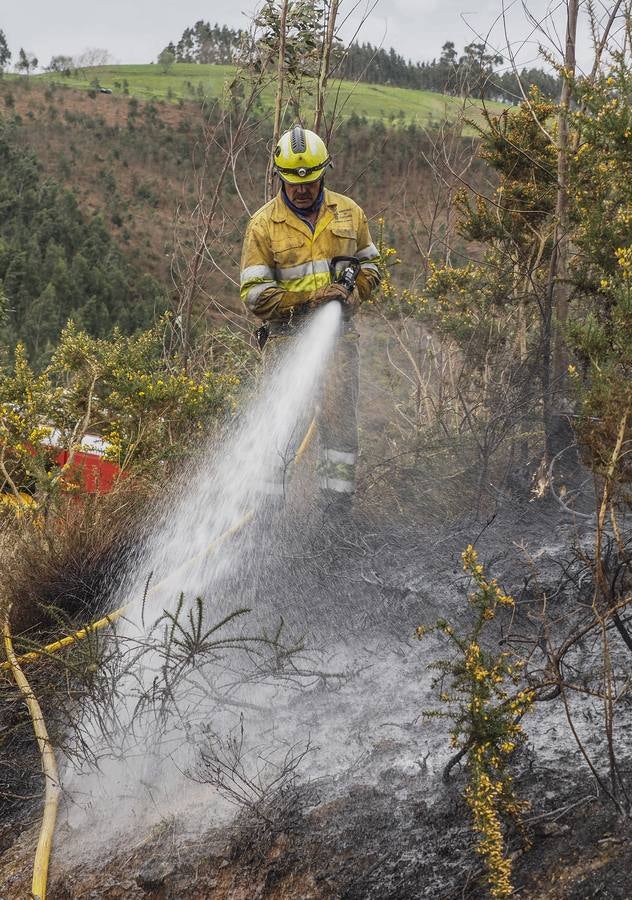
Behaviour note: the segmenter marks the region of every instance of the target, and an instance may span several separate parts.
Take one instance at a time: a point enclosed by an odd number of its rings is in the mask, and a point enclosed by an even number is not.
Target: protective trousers
[[[349,495],[355,493],[358,446],[357,409],[359,382],[359,336],[353,328],[343,325],[343,331],[338,338],[328,362],[317,400],[316,420],[320,444],[318,472],[320,488],[331,497]],[[288,471],[287,461],[292,459],[310,422],[307,415],[304,425],[297,430],[295,445],[275,467],[271,479],[262,487],[265,493],[278,496],[285,493]],[[264,369],[272,367],[280,355],[288,349],[293,335],[271,335],[264,348]]]

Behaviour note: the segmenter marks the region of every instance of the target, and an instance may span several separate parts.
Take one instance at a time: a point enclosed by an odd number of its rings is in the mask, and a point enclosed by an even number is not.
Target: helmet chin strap
[[[312,204],[308,207],[296,207],[292,202],[287,194],[285,182],[283,182],[282,188],[284,195],[284,199],[291,209],[301,215],[309,215],[317,211],[320,207],[322,203],[323,197],[324,176],[321,176],[318,195]]]

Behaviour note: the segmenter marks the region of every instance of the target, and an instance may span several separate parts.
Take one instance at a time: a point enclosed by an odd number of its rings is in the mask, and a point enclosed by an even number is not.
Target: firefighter
[[[356,407],[358,394],[358,334],[352,316],[379,284],[378,251],[372,242],[365,214],[352,199],[324,188],[325,172],[332,164],[324,141],[312,131],[296,126],[282,135],[274,152],[274,168],[282,183],[277,196],[254,214],[247,227],[241,261],[241,297],[251,311],[265,322],[266,354],[273,353],[296,332],[310,312],[327,302],[337,300],[343,303],[341,330],[324,381],[317,420],[320,440],[319,480],[326,500],[342,511],[348,509],[354,492],[358,446]],[[335,256],[358,258],[360,265],[353,292],[336,283],[331,263]],[[283,494],[283,472],[279,471],[267,489],[269,493]]]

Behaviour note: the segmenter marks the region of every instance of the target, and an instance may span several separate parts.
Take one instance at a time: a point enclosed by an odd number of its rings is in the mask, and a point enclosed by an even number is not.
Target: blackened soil
[[[160,898],[178,900],[437,900],[483,900],[488,894],[462,794],[465,776],[455,768],[453,783],[443,785],[437,772],[420,767],[413,772],[392,763],[399,750],[392,740],[376,744],[369,778],[358,772],[293,788],[274,808],[242,812],[232,828],[211,830],[192,840],[181,823],[168,822],[127,845],[63,870],[53,855],[48,900]],[[544,757],[532,751],[515,762],[517,795],[530,801],[523,832],[508,833],[517,897],[528,898],[623,900],[632,896],[632,830],[629,822],[597,789],[584,764],[564,749],[556,759],[551,749]],[[410,533],[384,544],[383,535],[357,535],[343,558],[357,559],[355,578],[342,580],[341,552],[327,560],[326,583],[341,572],[335,589],[349,585],[345,613],[356,628],[380,627],[389,633],[410,633],[423,611],[428,622],[444,612],[462,579],[458,553],[477,536],[473,525],[441,534]],[[520,554],[511,541],[524,540],[535,556],[544,546],[552,572],[559,568],[554,556],[570,525],[549,507],[535,518],[527,505],[519,515],[498,518],[479,533],[481,554],[516,597],[529,574],[529,565],[518,568]],[[17,818],[6,817],[15,828],[6,839],[0,861],[0,900],[22,900],[29,895],[32,860],[37,834],[35,823],[17,839]],[[74,835],[60,826],[55,840],[72,844]],[[359,617],[370,598],[375,616]],[[544,558],[540,552],[538,567],[542,571]],[[401,757],[410,749],[402,742]]]
[[[209,832],[194,842],[181,841],[173,824],[158,829],[141,844],[118,854],[103,867],[88,859],[72,871],[52,872],[49,888],[50,900],[86,900],[90,898],[183,898],[217,900],[330,900],[412,900],[416,898],[482,900],[487,896],[481,863],[475,851],[467,811],[460,795],[462,775],[445,788],[434,805],[426,803],[430,786],[423,774],[411,780],[386,769],[378,784],[339,784],[337,798],[321,801],[321,793],[332,794],[330,783],[301,788],[279,808],[264,810],[265,816],[243,813],[231,832]],[[514,860],[514,880],[517,896],[531,899],[578,900],[589,898],[620,900],[630,897],[630,868],[632,864],[632,831],[610,803],[596,796],[593,783],[572,773],[538,768],[528,759],[517,782],[518,791],[532,800],[523,834],[510,834],[509,844]],[[12,875],[3,866],[4,899],[28,897],[29,866],[17,854]]]

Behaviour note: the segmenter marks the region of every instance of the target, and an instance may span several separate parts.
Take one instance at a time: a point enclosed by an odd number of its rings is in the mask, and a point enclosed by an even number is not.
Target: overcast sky
[[[5,33],[15,62],[20,47],[36,55],[43,66],[56,54],[77,55],[90,46],[107,49],[116,63],[144,63],[152,61],[169,41],[177,42],[184,29],[200,19],[236,27],[246,27],[257,0],[236,3],[232,0],[180,0],[176,3],[150,0],[56,0],[2,0],[0,7],[0,27]],[[490,34],[490,43],[506,57],[506,42],[501,22],[502,0],[379,0],[359,34],[359,40],[396,48],[401,54],[416,61],[428,60],[438,56],[445,40],[454,40],[459,51],[465,43]],[[541,35],[534,35],[520,2],[505,0],[510,41],[516,51],[519,65],[543,65],[538,59],[538,42],[546,39]],[[545,23],[554,44],[556,23],[560,32],[558,44],[563,42],[563,0],[530,0],[529,5],[536,18]],[[578,53],[580,65],[589,66],[589,44],[585,22]],[[342,33],[348,39],[357,25],[360,16],[356,11]],[[350,0],[343,0],[342,9],[351,9],[355,4]]]

